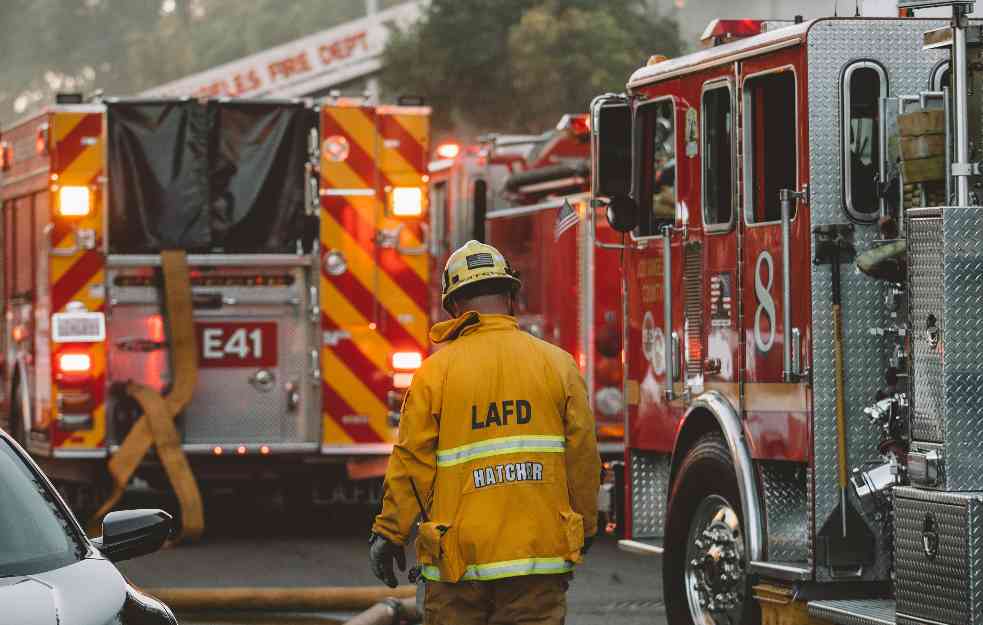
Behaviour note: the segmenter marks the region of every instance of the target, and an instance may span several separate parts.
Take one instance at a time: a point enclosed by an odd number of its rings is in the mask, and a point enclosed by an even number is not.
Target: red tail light
[[[91,356],[86,352],[72,351],[66,351],[58,354],[57,364],[58,372],[62,374],[66,374],[77,377],[87,375],[90,373],[92,366]]]
[[[442,159],[452,159],[458,156],[460,152],[460,144],[449,142],[440,144],[436,149],[436,155]]]

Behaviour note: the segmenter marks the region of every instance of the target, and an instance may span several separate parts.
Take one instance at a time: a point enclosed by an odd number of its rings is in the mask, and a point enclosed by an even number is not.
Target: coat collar
[[[474,311],[469,311],[456,318],[437,323],[431,329],[429,335],[431,342],[438,343],[454,340],[460,336],[476,333],[489,331],[518,329],[518,324],[514,316],[499,314],[488,314],[482,315]]]

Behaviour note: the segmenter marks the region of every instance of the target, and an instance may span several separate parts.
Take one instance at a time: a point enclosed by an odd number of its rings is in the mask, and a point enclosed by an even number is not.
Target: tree
[[[149,88],[336,25],[365,15],[365,1],[327,2],[320,0],[249,0],[1,0],[0,5],[0,57],[4,61],[0,71],[0,120],[7,122],[51,101],[56,91],[90,92],[101,88],[107,95],[129,96]],[[382,7],[392,4],[392,0],[383,0]]]
[[[508,33],[511,26],[518,23],[525,11],[535,5],[534,0],[511,0],[496,2],[481,0],[433,0],[420,21],[406,32],[394,32],[388,42],[383,57],[382,83],[386,91],[394,95],[410,94],[423,95],[434,108],[434,126],[445,129],[453,127],[494,128],[512,124],[515,118],[513,108],[516,96],[511,79],[511,65],[508,61]]]
[[[414,27],[391,37],[384,54],[383,85],[390,93],[413,93],[425,96],[434,107],[434,124],[438,133],[456,131],[458,135],[473,136],[482,131],[539,132],[555,124],[563,113],[585,112],[592,96],[607,91],[622,91],[630,73],[654,53],[676,54],[681,47],[675,23],[649,10],[641,0],[610,0],[600,8],[590,0],[518,0],[496,3],[494,10],[481,0],[433,0],[421,20]]]

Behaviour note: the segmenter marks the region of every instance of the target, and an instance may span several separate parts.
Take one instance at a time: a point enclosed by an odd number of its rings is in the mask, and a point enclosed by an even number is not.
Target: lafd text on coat
[[[514,423],[521,425],[528,424],[532,418],[532,411],[531,404],[528,400],[518,399],[489,403],[486,409],[480,411],[477,405],[472,405],[472,429],[482,429],[487,427],[508,425],[514,418]]]

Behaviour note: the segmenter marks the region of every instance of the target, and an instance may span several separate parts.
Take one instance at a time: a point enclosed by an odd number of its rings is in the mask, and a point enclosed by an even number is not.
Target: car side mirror
[[[625,233],[635,229],[638,225],[638,207],[633,198],[625,194],[616,194],[610,198],[607,204],[606,213],[609,224],[615,231]]]
[[[148,554],[157,551],[171,534],[173,523],[173,517],[163,510],[147,509],[130,510],[110,512],[105,518],[102,525],[103,535],[92,541],[104,556],[112,562],[118,562]]]

